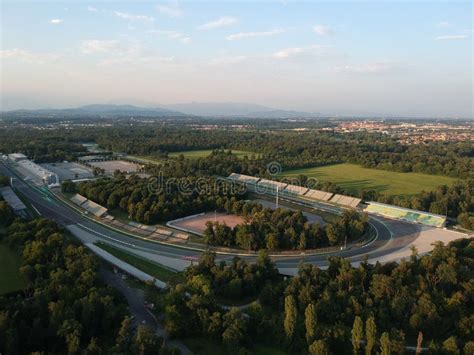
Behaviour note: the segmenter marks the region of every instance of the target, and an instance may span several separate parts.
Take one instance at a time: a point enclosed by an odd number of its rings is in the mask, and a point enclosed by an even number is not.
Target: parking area
[[[72,180],[92,178],[93,174],[92,169],[89,168],[74,162],[63,162],[61,163],[49,163],[39,164],[44,168],[58,175],[60,181],[68,180]]]
[[[104,170],[106,175],[111,175],[117,170],[126,173],[132,173],[142,170],[143,166],[132,162],[121,160],[111,160],[107,161],[103,161],[93,162],[88,163],[93,167],[97,167]]]

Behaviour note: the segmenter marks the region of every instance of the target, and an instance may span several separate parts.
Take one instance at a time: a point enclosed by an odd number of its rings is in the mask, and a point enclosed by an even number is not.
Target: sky
[[[418,117],[473,117],[472,2],[424,1],[331,2],[315,1],[222,1],[216,2],[194,1],[101,1],[1,1],[0,89],[2,110],[25,108],[68,107],[96,103],[114,103],[153,106],[190,102],[248,102],[280,109],[299,110],[331,115],[386,115]]]

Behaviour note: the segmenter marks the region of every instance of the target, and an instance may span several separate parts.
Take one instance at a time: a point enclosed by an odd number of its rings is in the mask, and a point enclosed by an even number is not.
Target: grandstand
[[[15,213],[20,214],[27,208],[25,205],[19,198],[15,193],[10,186],[7,186],[0,188],[0,194],[3,198],[13,210]]]
[[[233,173],[226,179],[236,182],[243,183],[251,191],[264,194],[276,195],[277,191],[283,196],[302,202],[302,200],[317,202],[328,202],[340,205],[346,207],[357,208],[361,201],[361,199],[332,193],[319,190],[310,189],[306,187],[288,184],[283,182],[264,179],[246,175]]]
[[[419,211],[390,205],[374,202],[367,202],[368,206],[365,210],[366,212],[381,215],[386,217],[398,219],[414,223],[417,223],[429,226],[438,227],[442,227],[446,221],[446,217],[441,215],[432,214],[427,212]]]
[[[107,209],[104,207],[94,202],[79,194],[75,194],[70,200],[75,204],[83,208],[87,211],[93,214],[97,217],[102,217],[107,213]]]
[[[227,178],[232,181],[245,184],[248,188],[252,188],[254,189],[257,183],[257,182],[261,179],[256,177],[245,175],[234,173],[233,173]]]
[[[311,199],[324,201],[328,201],[333,195],[333,193],[317,190],[311,189],[310,188],[304,196],[306,198]]]
[[[70,200],[75,204],[79,206],[80,206],[87,201],[87,198],[79,194],[75,194]]]
[[[257,187],[257,192],[261,193],[265,193],[276,194],[277,190],[280,192],[284,190],[287,186],[288,184],[286,183],[264,179],[259,180],[256,185]]]
[[[347,196],[336,194],[329,201],[329,202],[349,207],[356,208],[359,204],[361,201],[361,199],[348,196]]]
[[[104,207],[90,200],[88,200],[81,206],[89,212],[93,214],[97,217],[102,217],[107,211],[108,210]]]
[[[306,187],[298,186],[289,184],[289,185],[286,186],[282,192],[282,193],[294,196],[301,196],[305,194],[309,189]]]

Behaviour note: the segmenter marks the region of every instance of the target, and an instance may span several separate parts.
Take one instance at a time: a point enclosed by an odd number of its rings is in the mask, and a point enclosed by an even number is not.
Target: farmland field
[[[440,185],[451,185],[456,179],[444,176],[423,174],[421,173],[403,173],[364,168],[358,165],[352,164],[336,164],[334,165],[301,169],[289,170],[282,173],[283,176],[288,178],[300,175],[305,175],[323,181],[330,181],[353,193],[357,193],[362,190],[374,190],[386,195],[397,195],[406,196],[418,194],[423,190],[428,191],[433,190]]]
[[[19,268],[21,265],[21,259],[19,255],[10,249],[5,245],[0,244],[0,295],[11,292],[23,289],[26,285],[26,280],[19,272]]]
[[[169,157],[174,158],[178,157],[182,154],[186,159],[194,159],[203,158],[209,156],[212,152],[212,150],[190,150],[192,151],[171,152],[169,153]],[[249,151],[235,150],[231,150],[233,155],[237,156],[238,158],[242,158],[246,155],[250,158],[252,154],[259,155]]]

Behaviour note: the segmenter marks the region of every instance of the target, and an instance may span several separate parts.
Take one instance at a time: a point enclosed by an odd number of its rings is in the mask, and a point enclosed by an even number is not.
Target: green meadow
[[[187,159],[193,159],[204,158],[212,154],[212,150],[208,149],[209,150],[195,150],[187,151],[175,152],[171,152],[167,155],[172,158],[176,158],[180,156],[181,154]],[[250,158],[253,153],[249,151],[237,150],[231,150],[233,155],[237,156],[238,158],[242,158],[247,155]],[[258,156],[258,153],[254,155]]]
[[[364,168],[358,165],[345,163],[332,165],[301,169],[289,170],[282,173],[283,177],[296,177],[299,175],[303,175],[323,181],[330,181],[354,193],[357,193],[362,190],[373,190],[386,195],[402,195],[406,196],[419,194],[422,190],[428,191],[433,190],[440,185],[451,185],[456,179],[444,176],[423,174],[421,173],[403,173],[381,170]]]

